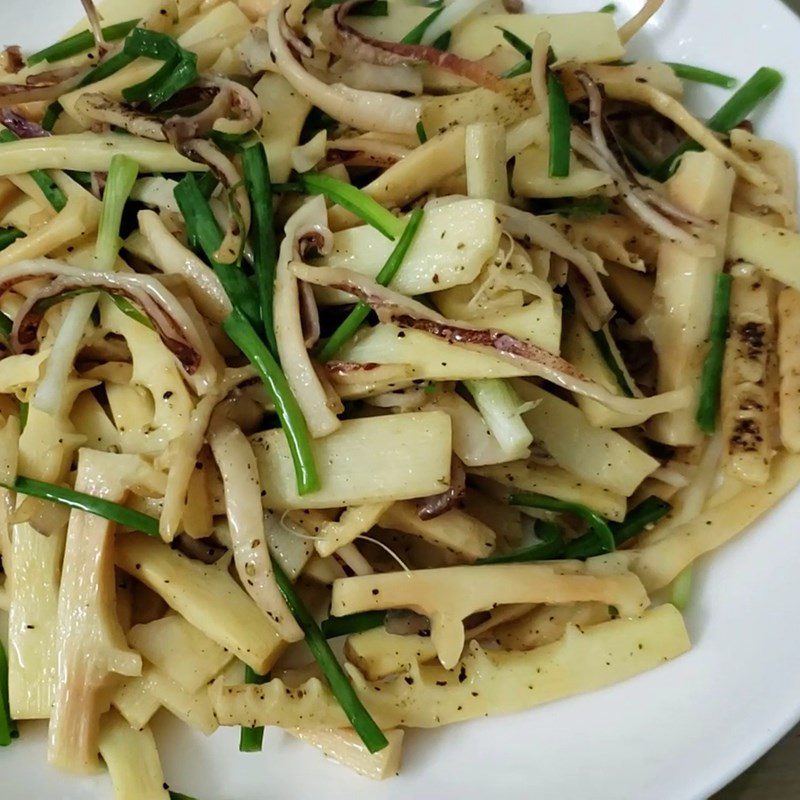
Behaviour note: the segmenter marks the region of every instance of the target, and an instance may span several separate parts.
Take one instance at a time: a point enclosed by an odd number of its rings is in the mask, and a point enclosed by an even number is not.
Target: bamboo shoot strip
[[[239,748],[240,752],[261,752],[263,744],[264,726],[258,726],[256,727],[242,727],[240,733],[240,739]],[[251,667],[245,664],[245,683],[261,685],[269,681],[269,676],[258,675]]]
[[[406,255],[412,244],[423,218],[423,209],[415,209],[412,213],[408,222],[393,251],[376,277],[376,282],[383,286],[388,286],[400,268]],[[344,321],[339,326],[320,351],[319,358],[323,363],[329,361],[356,332],[366,319],[370,312],[370,308],[365,302],[359,302]]]
[[[317,624],[297,595],[291,582],[275,559],[273,557],[273,567],[278,585],[289,607],[303,631],[309,648],[320,666],[336,698],[355,730],[371,753],[377,752],[388,746],[388,740],[363,705]]]
[[[597,536],[602,549],[606,552],[612,552],[615,548],[615,539],[607,521],[596,512],[583,505],[560,500],[533,492],[519,492],[510,494],[508,501],[510,505],[517,505],[564,513],[571,513],[585,520]]]
[[[5,651],[0,641],[0,747],[4,747],[10,745],[12,740],[18,737],[18,732],[16,724],[11,717],[10,712],[9,690],[8,683],[8,663]]]
[[[761,102],[765,100],[780,87],[783,81],[782,75],[774,69],[762,67],[743,85],[738,89],[707,123],[708,128],[718,133],[726,133],[743,122]],[[701,151],[703,147],[692,140],[687,140],[656,168],[653,176],[660,180],[666,180],[672,172],[678,158],[688,151]]]
[[[63,192],[45,170],[36,169],[29,172],[30,176],[41,190],[47,200],[54,209],[58,212],[62,211],[65,207],[67,203],[67,199]],[[18,136],[8,129],[0,130],[0,143],[6,143],[18,140]]]
[[[321,630],[324,636],[329,639],[366,631],[382,626],[385,622],[386,611],[365,611],[339,617],[329,617],[321,623]]]
[[[277,582],[289,608],[303,631],[309,647],[349,720],[370,751],[374,753],[386,747],[388,743],[385,737],[357,696],[341,666],[336,659],[320,629],[297,595],[291,582],[278,562],[273,558],[272,563]],[[159,523],[157,519],[115,503],[76,491],[21,477],[11,489],[97,515],[142,532],[155,538],[159,538]]]
[[[86,30],[69,37],[32,54],[26,59],[27,65],[31,66],[44,61],[51,63],[69,58],[91,49],[95,46],[95,39],[92,31]],[[130,32],[142,20],[134,19],[107,26],[102,28],[103,37],[106,42],[117,41],[126,37]]]
[[[704,363],[701,378],[699,404],[696,417],[697,424],[704,433],[711,434],[715,431],[719,409],[721,380],[723,367],[725,347],[728,331],[730,302],[732,279],[729,274],[720,273],[717,277],[713,301],[710,335],[710,348]]]
[[[643,532],[647,526],[656,522],[666,515],[671,509],[670,504],[655,496],[651,496],[629,511],[624,521],[620,523],[608,523],[614,536],[617,547]],[[604,550],[597,535],[594,531],[590,532],[568,543],[561,555],[565,558],[573,558],[584,559],[603,554]]]
[[[327,175],[312,173],[306,173],[297,179],[307,194],[322,194],[329,200],[340,205],[360,218],[366,223],[379,230],[383,235],[392,240],[398,239],[404,228],[404,222],[397,217],[371,197],[356,187]]]
[[[490,564],[517,563],[537,561],[559,558],[564,551],[564,540],[560,527],[553,523],[544,521],[537,523],[536,533],[541,541],[527,547],[508,553],[493,555],[478,560],[475,564]]]
[[[278,356],[273,321],[273,301],[277,251],[273,211],[273,196],[268,163],[264,147],[259,143],[253,146],[245,148],[242,154],[245,183],[250,196],[253,213],[253,238],[254,266],[258,291],[260,315],[266,340],[273,355]]]

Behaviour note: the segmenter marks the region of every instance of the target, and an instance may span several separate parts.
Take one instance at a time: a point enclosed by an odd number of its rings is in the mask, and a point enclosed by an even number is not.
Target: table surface
[[[800,797],[800,724],[759,761],[727,787],[714,796],[713,800],[793,800]],[[800,0],[784,0],[789,7],[800,15]]]

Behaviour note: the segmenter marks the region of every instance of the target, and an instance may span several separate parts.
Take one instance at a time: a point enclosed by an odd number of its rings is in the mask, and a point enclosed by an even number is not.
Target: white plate
[[[531,796],[550,800],[702,800],[755,761],[800,718],[800,579],[800,537],[796,533],[800,495],[793,495],[732,544],[702,563],[687,618],[694,646],[690,654],[659,669],[606,690],[549,705],[524,714],[465,723],[434,732],[415,732],[408,736],[402,776],[379,784],[357,777],[276,731],[268,731],[262,755],[240,755],[235,731],[223,730],[208,739],[189,735],[169,720],[159,719],[156,728],[168,780],[174,788],[203,800],[390,800],[475,799],[494,794],[510,800]],[[765,63],[791,76],[800,72],[800,21],[776,0],[670,0],[636,46],[637,55],[655,52],[665,58],[714,67],[743,78]],[[43,738],[24,725],[21,739],[0,755],[0,796],[5,800],[112,798],[106,776],[80,780],[58,774],[46,766]],[[56,38],[79,14],[79,0],[1,0],[0,21],[3,42],[39,47]],[[799,148],[800,78],[792,77],[780,95],[758,118],[758,131]],[[536,0],[536,9],[569,11],[599,8],[602,0]],[[701,89],[695,101],[707,110],[719,103],[723,92]],[[640,5],[640,0],[619,1],[621,19]]]

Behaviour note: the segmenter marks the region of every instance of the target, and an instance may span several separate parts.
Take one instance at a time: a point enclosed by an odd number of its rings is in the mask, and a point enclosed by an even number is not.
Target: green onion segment
[[[62,40],[27,57],[26,61],[28,67],[44,61],[51,63],[69,58],[92,49],[95,45],[95,39],[92,31],[86,30]],[[116,41],[125,38],[141,20],[135,19],[114,24],[102,28],[103,37],[106,42]]]
[[[414,209],[393,251],[376,277],[376,282],[383,286],[388,286],[400,268],[412,244],[423,218],[423,209]],[[355,333],[367,317],[371,309],[365,302],[359,302],[344,321],[339,326],[321,349],[319,353],[319,360],[324,363],[330,360]]]
[[[704,433],[711,434],[715,431],[720,401],[721,382],[728,328],[732,277],[726,273],[720,273],[717,277],[713,300],[708,352],[703,367],[701,378],[699,403],[696,415],[697,424]]]

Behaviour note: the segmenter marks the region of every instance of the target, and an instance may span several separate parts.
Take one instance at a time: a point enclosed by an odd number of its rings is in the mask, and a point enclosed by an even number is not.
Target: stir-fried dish
[[[84,0],[85,18],[72,35],[38,53],[7,47],[0,86],[0,606],[9,634],[0,650],[0,746],[27,735],[26,720],[49,720],[48,763],[81,774],[108,768],[118,799],[169,796],[149,720],[162,708],[206,736],[221,726],[241,726],[241,751],[260,751],[264,726],[275,726],[373,779],[397,773],[405,731],[516,711],[623,680],[683,654],[690,646],[683,618],[695,558],[729,541],[800,479],[800,252],[794,159],[781,144],[761,138],[749,117],[782,82],[767,66],[741,82],[703,66],[626,59],[626,45],[664,2],[651,0],[629,21],[612,6],[576,14],[541,15],[499,0],[112,0],[99,8]],[[728,97],[710,119],[697,117],[682,102],[687,80],[717,85]]]

